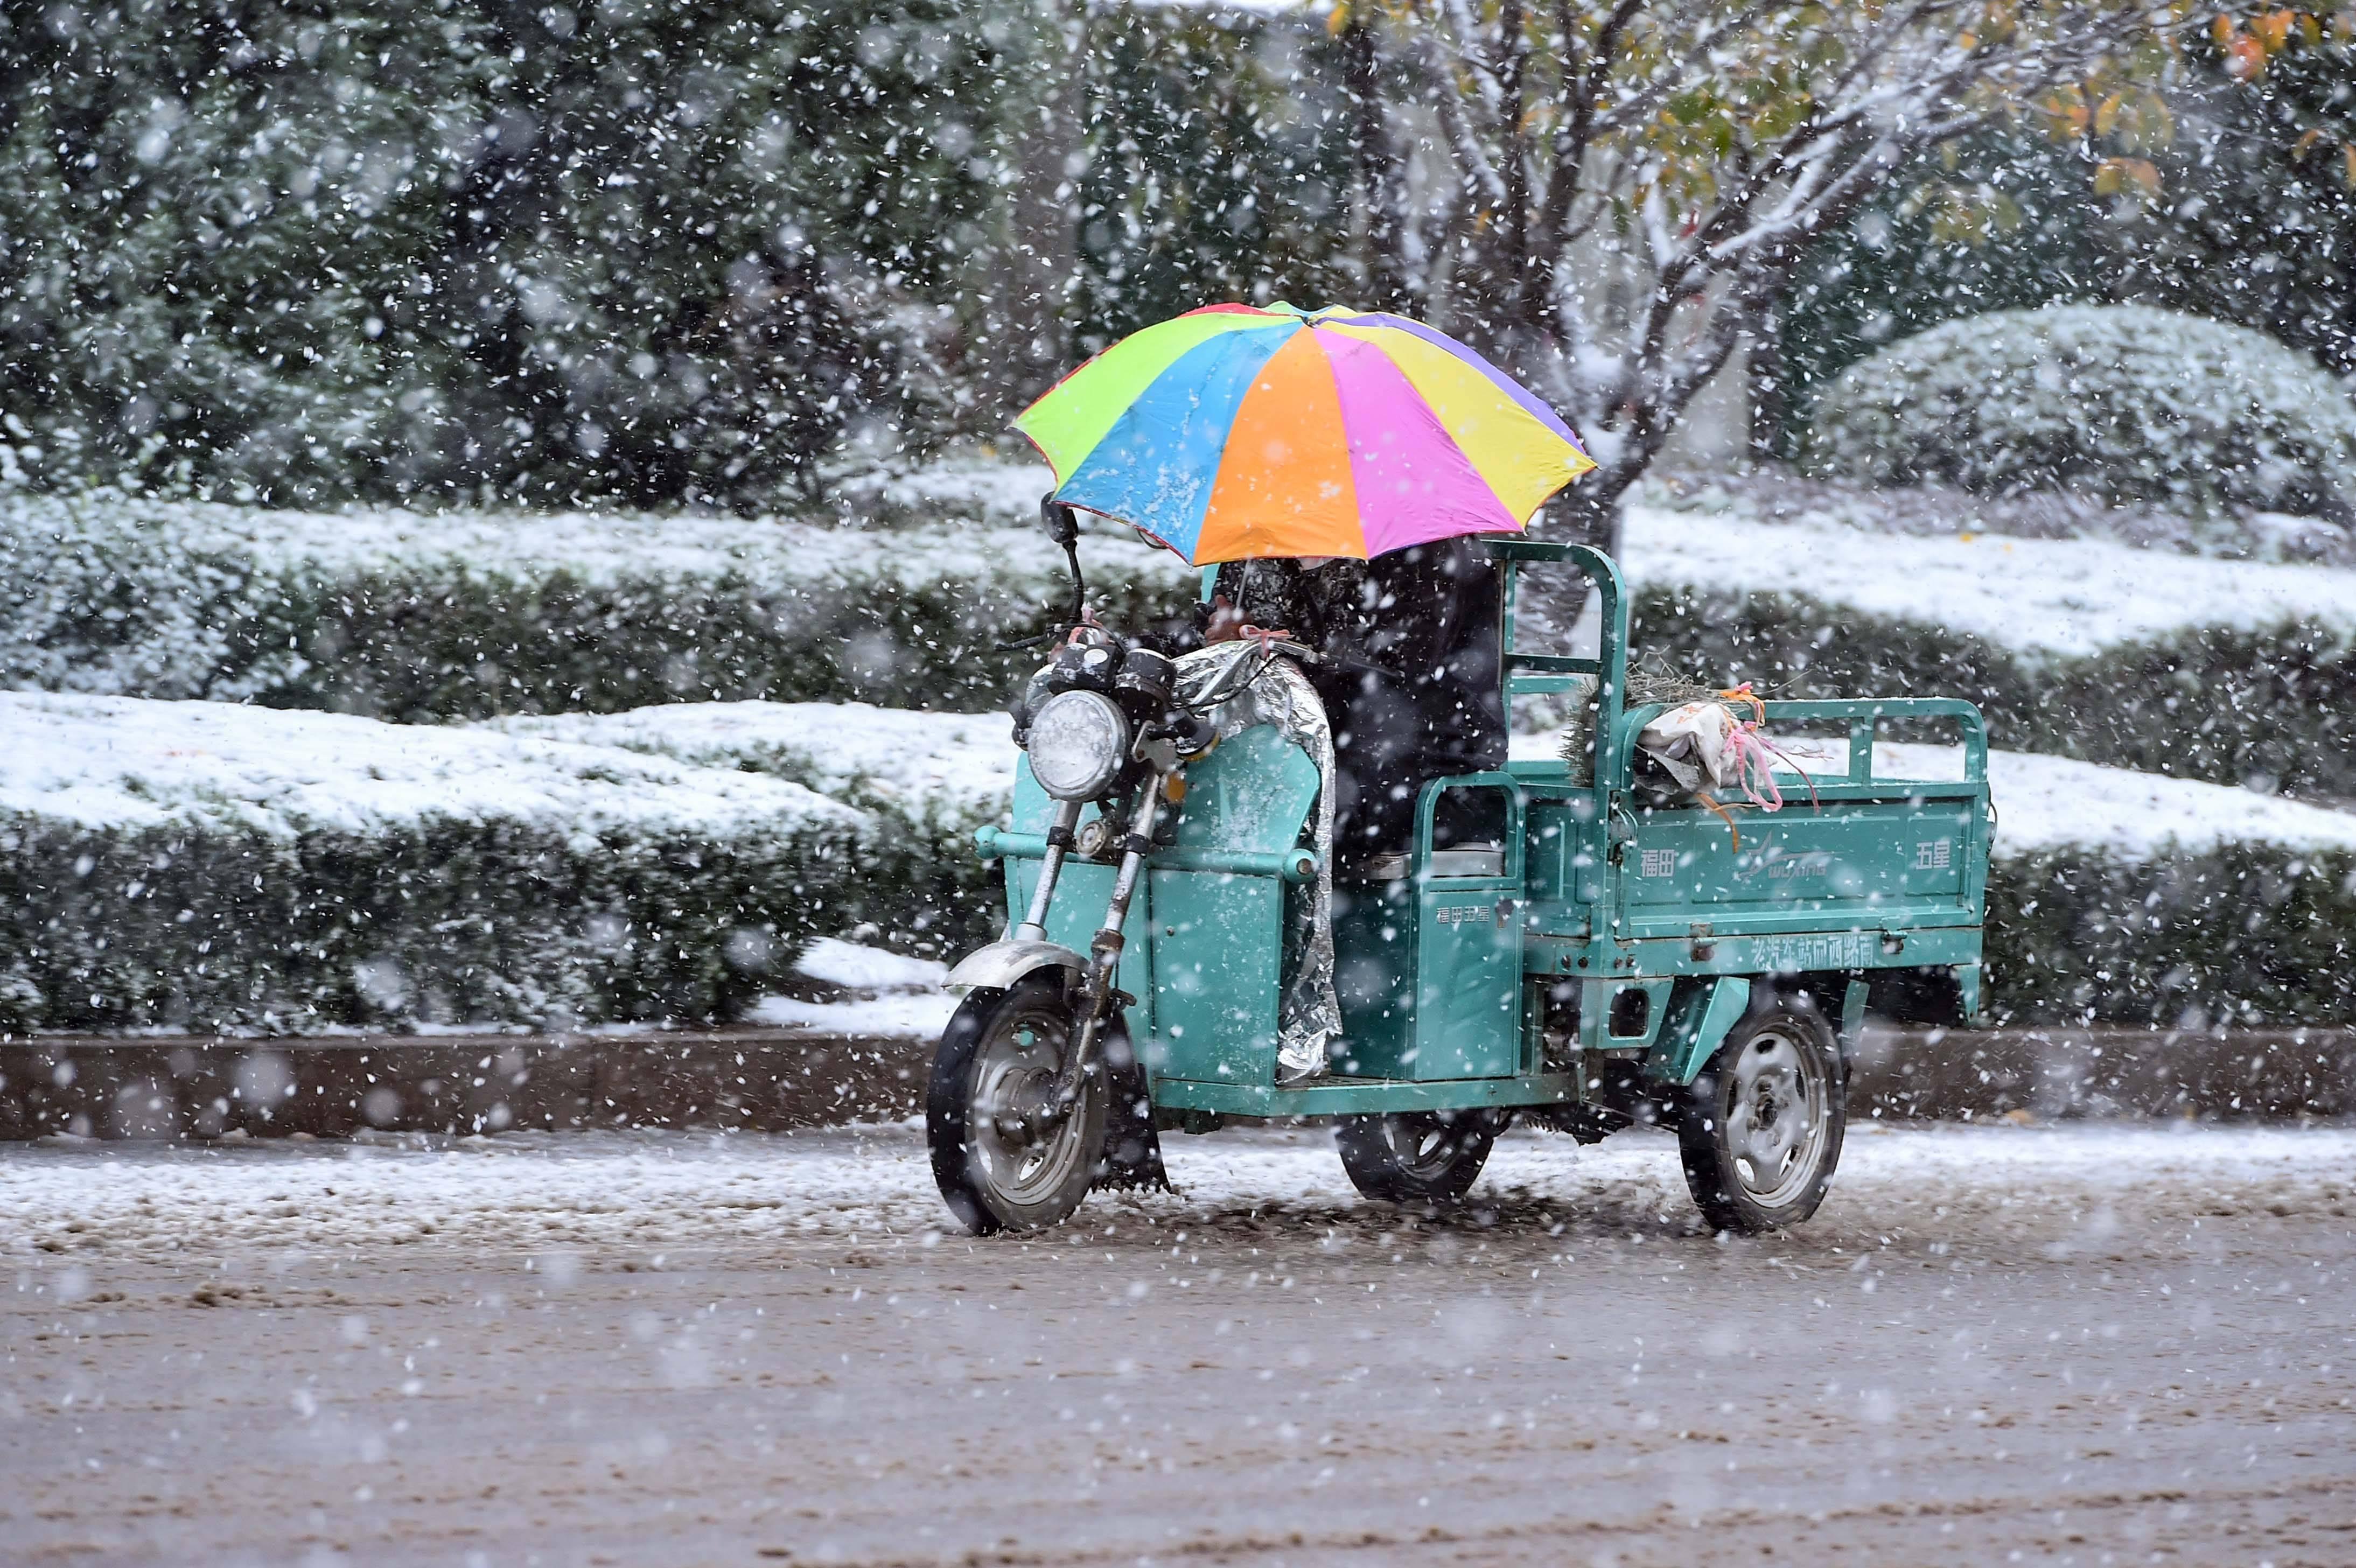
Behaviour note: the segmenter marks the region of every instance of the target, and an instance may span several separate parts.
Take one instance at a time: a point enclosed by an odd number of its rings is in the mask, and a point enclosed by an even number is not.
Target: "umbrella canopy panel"
[[[1373,556],[1430,540],[1472,533],[1516,531],[1561,486],[1593,466],[1565,424],[1539,400],[1466,347],[1408,317],[1334,308],[1312,313],[1281,304],[1209,306],[1131,335],[1072,373],[1015,421],[1055,470],[1058,500],[1132,524],[1197,564],[1262,557]]]

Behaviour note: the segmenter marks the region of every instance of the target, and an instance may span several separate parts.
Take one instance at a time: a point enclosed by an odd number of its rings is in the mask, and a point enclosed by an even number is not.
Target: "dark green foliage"
[[[970,823],[885,817],[854,847],[820,835],[745,833],[725,843],[610,840],[589,846],[510,825],[440,822],[367,839],[317,834],[290,841],[152,832],[99,834],[21,818],[0,830],[0,1029],[113,1029],[166,1024],[282,1032],[441,1022],[565,1023],[727,1018],[776,984],[809,935],[867,925],[893,946],[948,955],[988,938],[1003,897],[971,850]],[[2245,843],[2134,865],[2068,849],[1997,862],[1988,891],[1988,1008],[2005,1023],[2152,1023],[2167,1028],[2356,1021],[2356,857]]]
[[[1037,603],[947,581],[892,593],[759,582],[738,574],[589,582],[560,571],[539,581],[470,578],[455,587],[446,576],[423,570],[304,586],[309,667],[256,694],[268,706],[335,709],[402,721],[438,721],[517,713],[607,712],[680,700],[867,700],[893,706],[989,709],[1027,667],[1022,656],[996,652],[998,642],[1044,628],[1053,618]]]
[[[2176,140],[2156,156],[2165,199],[2122,208],[2116,244],[2120,294],[2264,329],[2343,375],[2356,373],[2356,44],[2344,36],[2308,43],[2295,28],[2256,77],[2236,80],[2206,30],[2191,51],[2192,78],[2182,97]]]
[[[2034,741],[2019,749],[2052,752],[2122,767],[2341,799],[2356,797],[2356,651],[2345,628],[2287,623],[2263,632],[2199,627],[2161,642],[2109,648],[2098,658],[2067,661],[2050,673],[2026,731]]]
[[[1212,303],[1285,298],[1301,305],[1361,304],[1349,267],[1348,155],[1333,45],[1321,27],[1281,16],[1176,7],[1114,7],[1089,16],[1090,157],[1082,184],[1080,338],[1091,350],[1151,323]]]
[[[838,929],[850,911],[853,845],[840,831],[751,821],[731,837],[607,833],[594,838],[509,822],[431,818],[365,836],[313,831],[294,838],[182,828],[101,831],[18,816],[0,824],[0,1020],[9,1029],[114,1029],[160,1025],[305,1033],[331,1026],[500,1021],[555,1026],[611,1020],[727,1018],[774,985],[811,935]]]
[[[2085,159],[2024,127],[1977,135],[1901,170],[1878,197],[1814,246],[1777,317],[1780,335],[1772,367],[1780,372],[1781,425],[1767,443],[1774,456],[1795,456],[1815,397],[1842,370],[1889,344],[1949,320],[2001,309],[2033,307],[2058,300],[2106,298],[2102,208],[2091,197]]]
[[[755,0],[717,12],[616,0],[580,8],[505,0],[262,4],[241,0],[123,0],[120,5],[8,7],[0,18],[0,408],[16,440],[5,463],[36,482],[182,485],[273,502],[417,495],[756,501],[809,479],[855,420],[881,421],[914,440],[955,421],[957,389],[937,359],[955,346],[955,300],[991,200],[1000,59],[983,15],[940,0]]]
[[[2238,844],[2132,866],[2082,853],[2054,851],[1998,862],[1991,873],[1987,910],[1988,1004],[1996,1022],[2147,1022],[2172,1029],[2261,1022],[2347,1024],[2356,1019],[2356,859],[2343,852],[2314,854],[2264,844]]]
[[[1001,645],[1047,629],[1065,611],[1066,584],[1033,568],[959,564],[928,576],[907,569],[885,533],[846,571],[770,558],[701,572],[661,568],[590,575],[553,561],[542,572],[438,555],[327,569],[293,552],[181,542],[198,526],[145,502],[135,507],[31,507],[0,521],[0,686],[337,710],[401,721],[445,721],[517,713],[605,712],[687,699],[867,700],[888,706],[975,711],[999,707],[1036,662],[1036,651]],[[1111,623],[1141,629],[1188,613],[1184,587],[1123,574],[1100,555],[1093,563],[1091,603]]]

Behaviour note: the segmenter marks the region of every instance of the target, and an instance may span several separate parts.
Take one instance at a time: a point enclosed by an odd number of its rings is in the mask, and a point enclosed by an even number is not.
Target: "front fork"
[[[1127,1000],[1115,983],[1125,944],[1123,931],[1130,905],[1144,870],[1161,806],[1176,772],[1175,766],[1156,771],[1142,787],[1131,814],[1120,859],[1101,926],[1092,939],[1084,978],[1079,1034],[1060,1069],[1051,1101],[1052,1115],[1060,1121],[1076,1104],[1079,1089],[1100,1051],[1105,1028],[1117,1008]],[[1064,858],[1052,827],[1041,875],[1023,933],[1043,940],[1044,923]],[[1056,826],[1076,817],[1078,807],[1070,805],[1057,814]]]

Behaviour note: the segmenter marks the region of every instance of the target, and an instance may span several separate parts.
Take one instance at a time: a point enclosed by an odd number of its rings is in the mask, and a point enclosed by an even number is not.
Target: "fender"
[[[1751,977],[1722,975],[1695,989],[1663,1027],[1645,1063],[1646,1076],[1678,1087],[1689,1085],[1748,1011],[1751,1001]]]
[[[1074,949],[1046,941],[1008,940],[991,943],[967,955],[949,974],[945,983],[948,989],[1006,988],[1034,970],[1051,966],[1084,973],[1087,960]]]

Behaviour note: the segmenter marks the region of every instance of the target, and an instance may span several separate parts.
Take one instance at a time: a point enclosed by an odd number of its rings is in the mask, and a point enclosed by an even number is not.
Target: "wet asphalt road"
[[[0,1562],[33,1563],[2356,1563],[2356,1131],[2196,1134],[2084,1128],[1859,1135],[1825,1212],[1793,1236],[1736,1242],[1697,1232],[1665,1140],[1511,1140],[1466,1214],[1436,1221],[1355,1202],[1314,1134],[1234,1136],[1173,1150],[1184,1195],[1094,1200],[1076,1224],[1043,1239],[980,1243],[938,1232],[915,1134],[194,1151],[17,1148],[0,1153]]]

